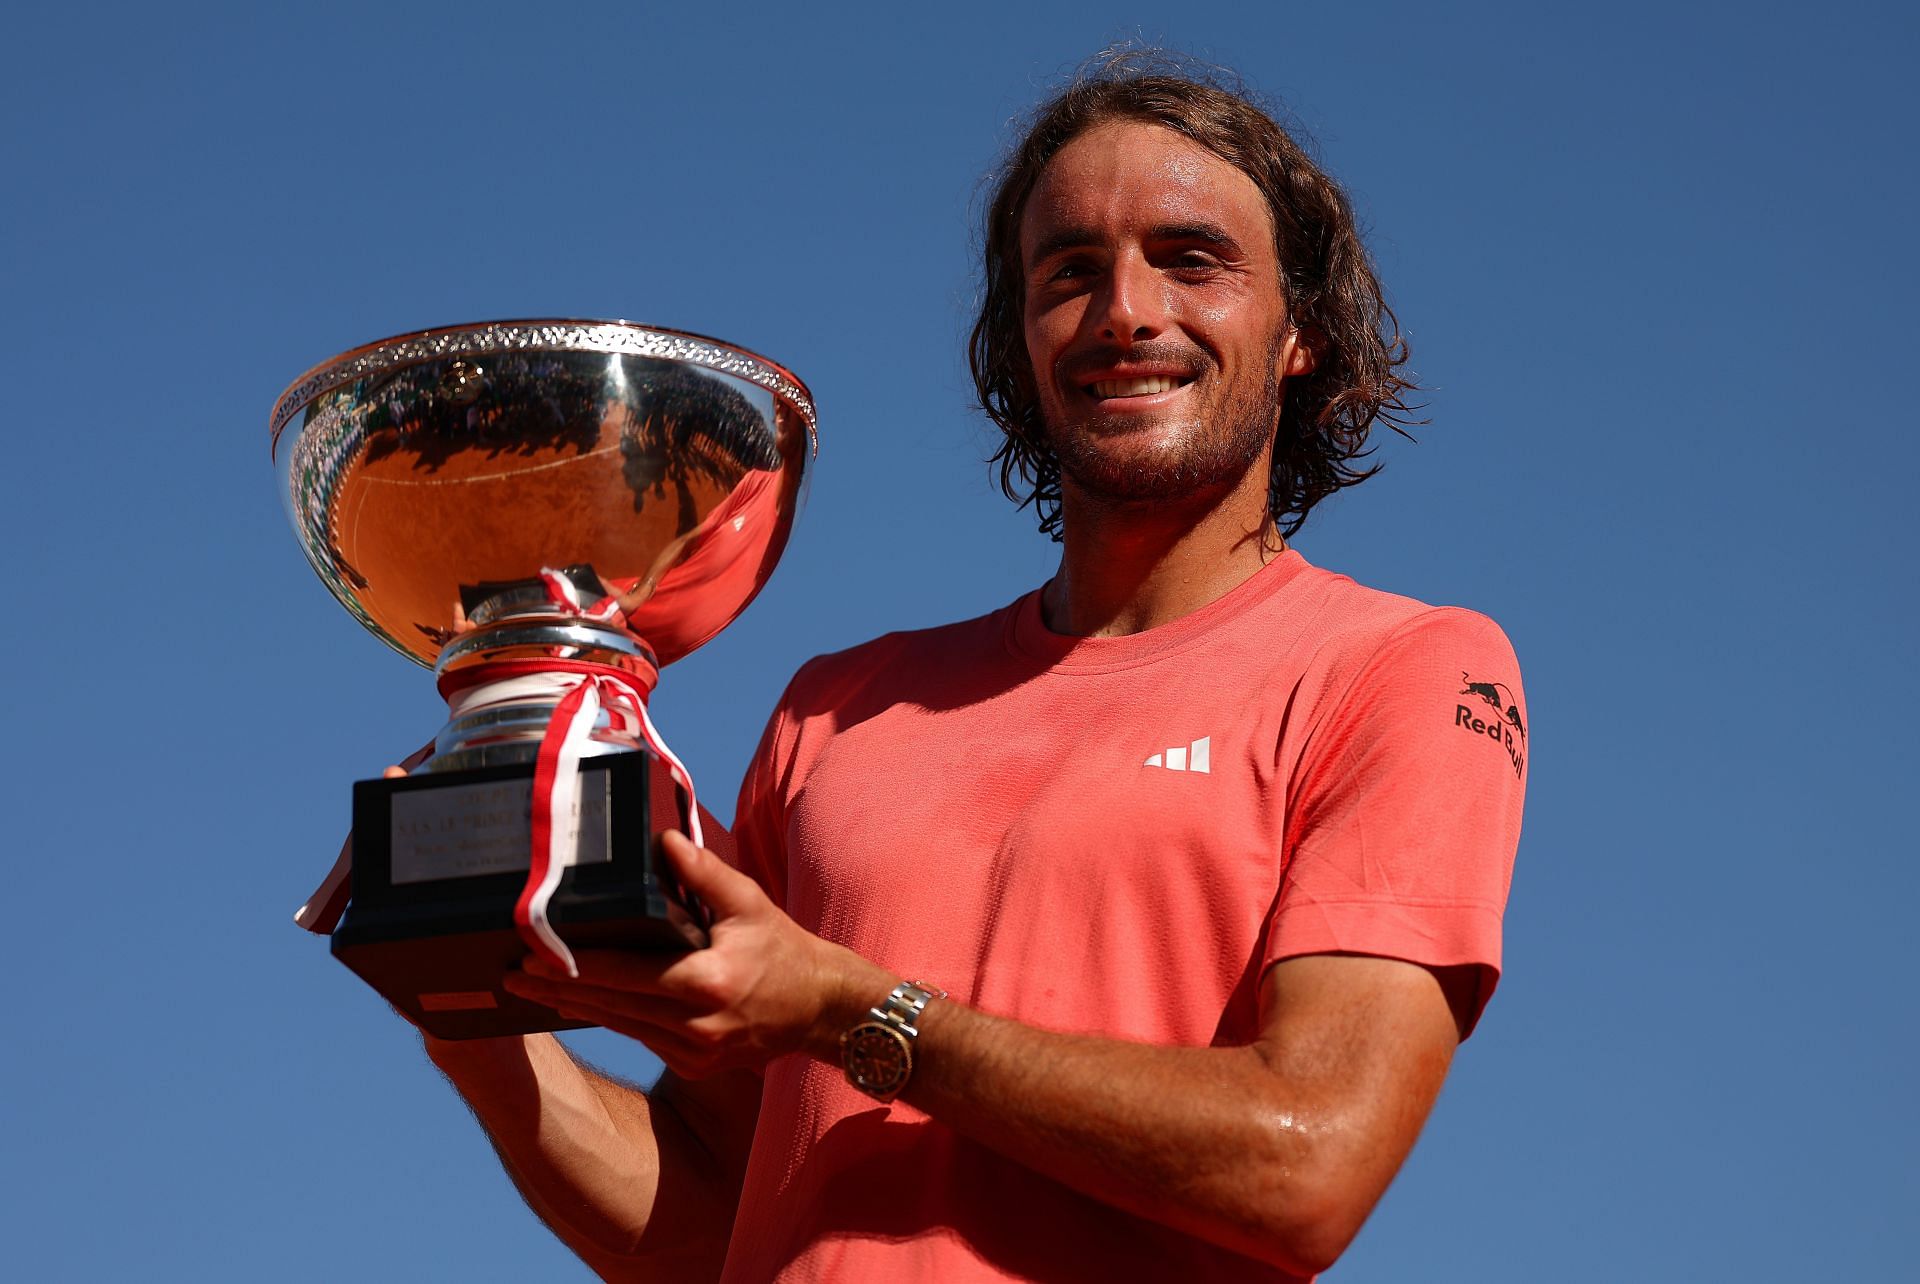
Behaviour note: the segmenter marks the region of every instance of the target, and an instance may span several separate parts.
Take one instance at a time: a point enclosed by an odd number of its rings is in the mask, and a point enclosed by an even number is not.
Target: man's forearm
[[[1312,1168],[1317,1110],[1304,1100],[1283,1106],[1254,1048],[1167,1048],[1057,1035],[950,1006],[927,1022],[927,1044],[907,1100],[949,1126],[1096,1199],[1304,1274],[1323,1268],[1304,1244],[1324,1220],[1317,1193],[1302,1182]]]
[[[1259,1036],[1246,1048],[1179,1048],[1061,1035],[936,1000],[923,1014],[907,1100],[941,1122],[1024,1165],[1105,1202],[1296,1271],[1320,1268],[1347,1245],[1410,1149],[1439,1089],[1461,1028],[1452,982],[1421,965],[1388,958],[1323,955],[1279,961],[1261,981]],[[574,977],[532,959],[506,983],[518,995],[648,1042],[676,1070],[696,1077],[758,1068],[796,1050],[837,1065],[840,1038],[902,979],[888,970],[800,927],[747,878],[673,832],[662,841],[683,884],[715,913],[710,948],[664,959],[620,951],[582,951]]]
[[[607,1279],[693,1278],[718,1276],[738,1190],[723,1161],[666,1103],[656,1106],[640,1089],[608,1078],[580,1064],[549,1034],[519,1038],[454,1042],[426,1039],[428,1054],[474,1110],[510,1176],[534,1212],[590,1266]]]
[[[1387,960],[1361,960],[1360,967],[1403,971],[1386,982],[1433,998],[1429,1003],[1367,1005],[1366,1011],[1314,1011],[1320,994],[1310,985],[1294,995],[1294,1011],[1276,1016],[1259,1042],[1239,1048],[1178,1048],[1057,1034],[973,1011],[950,1001],[931,1004],[921,1018],[914,1073],[904,1099],[951,1128],[1090,1197],[1306,1275],[1326,1269],[1352,1238],[1410,1147],[1447,1071],[1452,1045],[1450,1017],[1429,973]],[[1403,1051],[1409,1045],[1432,1049],[1411,1076]],[[1314,1029],[1317,1038],[1299,1039],[1289,1027]],[[833,1050],[820,1043],[809,1049],[824,1058]],[[1327,993],[1327,1009],[1340,1001],[1338,990]]]

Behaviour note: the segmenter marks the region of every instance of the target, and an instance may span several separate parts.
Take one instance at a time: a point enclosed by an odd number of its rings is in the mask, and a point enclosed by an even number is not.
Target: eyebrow
[[[1240,250],[1239,242],[1218,225],[1206,221],[1156,225],[1148,230],[1148,242],[1195,242],[1223,249]],[[1102,237],[1091,228],[1069,227],[1053,233],[1038,243],[1028,262],[1030,266],[1062,252],[1101,243]]]

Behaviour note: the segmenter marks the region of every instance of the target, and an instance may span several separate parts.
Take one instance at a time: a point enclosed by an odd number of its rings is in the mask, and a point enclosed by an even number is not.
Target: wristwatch
[[[848,1030],[841,1036],[841,1052],[844,1071],[849,1084],[879,1101],[890,1102],[905,1088],[913,1070],[912,1046],[918,1032],[915,1022],[931,1000],[948,997],[945,991],[921,982],[909,982],[896,986],[887,998],[870,1012],[870,1019]]]

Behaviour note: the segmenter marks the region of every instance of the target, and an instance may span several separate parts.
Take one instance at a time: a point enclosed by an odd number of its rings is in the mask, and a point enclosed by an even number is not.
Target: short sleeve
[[[1310,954],[1349,953],[1397,958],[1431,967],[1478,966],[1480,980],[1467,1028],[1471,1029],[1492,993],[1501,968],[1501,926],[1521,824],[1530,724],[1516,659],[1506,637],[1492,621],[1469,611],[1444,608],[1425,612],[1392,632],[1363,664],[1311,733],[1290,781],[1281,889],[1268,925],[1265,964]]]
[[[785,782],[790,775],[795,739],[789,711],[790,686],[768,723],[744,775],[735,811],[733,865],[756,880],[776,904],[785,905],[786,883],[785,831],[786,827]]]

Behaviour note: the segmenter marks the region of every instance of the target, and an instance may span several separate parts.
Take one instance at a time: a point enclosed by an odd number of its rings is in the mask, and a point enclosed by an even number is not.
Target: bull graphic
[[[1477,696],[1499,713],[1501,717],[1517,731],[1523,744],[1526,739],[1526,731],[1517,702],[1510,688],[1500,682],[1474,682],[1464,670],[1462,676],[1465,684],[1460,694]]]

